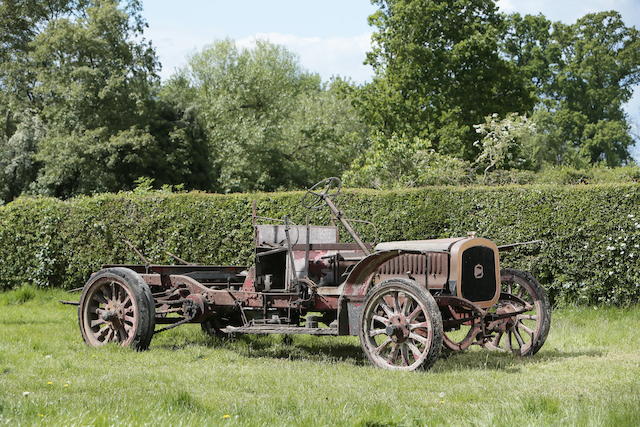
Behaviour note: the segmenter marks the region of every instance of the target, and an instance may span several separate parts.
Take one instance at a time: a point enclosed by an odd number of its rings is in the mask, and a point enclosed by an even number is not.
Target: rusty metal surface
[[[302,334],[324,336],[337,336],[338,332],[336,328],[310,328],[295,326],[259,326],[237,327],[230,326],[221,330],[226,333],[258,334],[283,334],[287,335]]]
[[[445,253],[432,252],[425,254],[405,254],[395,257],[381,265],[378,271],[381,281],[393,277],[406,276],[408,272],[410,277],[421,285],[433,289],[441,289],[445,287],[447,283],[449,272],[449,255]]]

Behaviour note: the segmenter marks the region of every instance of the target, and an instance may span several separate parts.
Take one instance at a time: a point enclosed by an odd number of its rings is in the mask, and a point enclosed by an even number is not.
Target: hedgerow
[[[608,185],[570,186],[436,187],[394,191],[345,190],[338,200],[348,217],[371,220],[378,229],[362,223],[356,225],[367,240],[423,239],[457,236],[473,231],[500,244],[541,239],[541,244],[522,247],[502,255],[503,265],[532,271],[557,303],[608,304],[627,304],[636,302],[640,294],[640,188],[639,184],[614,184]],[[20,198],[0,209],[0,289],[10,289],[27,283],[42,287],[76,288],[83,285],[90,273],[106,263],[140,263],[138,257],[122,240],[128,239],[154,263],[172,263],[167,251],[197,263],[247,265],[251,263],[252,249],[251,204],[256,201],[259,216],[277,218],[288,215],[293,223],[326,223],[330,220],[326,209],[308,210],[301,206],[302,192],[223,195],[199,193],[176,193],[147,191],[80,197],[64,201],[48,198]]]

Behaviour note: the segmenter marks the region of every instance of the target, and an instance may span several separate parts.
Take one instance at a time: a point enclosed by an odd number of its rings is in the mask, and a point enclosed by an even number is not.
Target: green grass
[[[194,324],[155,336],[149,351],[138,353],[114,346],[95,350],[84,345],[77,326],[75,307],[59,305],[56,300],[77,297],[58,291],[21,290],[0,294],[0,424],[15,425],[213,425],[504,425],[640,425],[640,308],[579,308],[554,311],[549,339],[539,354],[526,360],[476,349],[439,360],[430,372],[398,373],[371,368],[361,353],[357,339],[295,336],[292,345],[285,345],[281,336],[246,336],[230,343],[206,338]]]

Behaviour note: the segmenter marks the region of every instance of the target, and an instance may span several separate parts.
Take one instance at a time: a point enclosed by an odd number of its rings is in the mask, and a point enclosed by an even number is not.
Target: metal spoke
[[[103,319],[100,318],[96,320],[92,320],[90,323],[90,325],[92,328],[106,323]]]
[[[409,322],[412,322],[418,315],[422,310],[422,308],[418,305],[411,313],[407,318],[408,323]]]
[[[394,315],[393,310],[388,306],[384,300],[380,301],[379,305],[383,310],[388,317],[390,317]]]
[[[105,297],[102,293],[103,292],[96,292],[94,295],[93,300],[99,302],[97,303],[107,304],[107,301]]]
[[[429,329],[430,325],[430,323],[426,321],[424,322],[417,323],[413,324],[410,324],[410,330],[419,329]]]
[[[394,314],[399,314],[401,311],[399,301],[399,292],[395,292],[393,295],[393,304]]]
[[[392,340],[391,338],[387,338],[384,342],[374,349],[374,353],[376,354],[380,354],[381,351],[392,342]]]
[[[109,325],[105,326],[107,327],[101,329],[96,336],[96,338],[100,341],[107,341],[107,339],[106,339],[111,329]]]
[[[513,335],[514,335],[519,346],[521,349],[524,345],[524,341],[520,334],[519,333],[518,329],[514,327],[513,331]]]
[[[503,332],[501,330],[496,336],[493,341],[494,346],[498,348],[500,348],[500,342],[503,336]]]
[[[372,318],[372,320],[376,320],[382,323],[386,326],[390,323],[389,319],[383,317],[378,315],[373,315]]]
[[[388,357],[386,358],[389,363],[393,365],[395,365],[399,352],[399,347],[397,343],[394,343],[392,347]]]
[[[509,331],[507,333],[507,343],[509,350],[513,351],[514,349],[512,341],[512,333],[513,332]]]
[[[407,343],[408,348],[412,351],[415,360],[419,359],[422,356],[422,352],[418,349],[419,348],[412,343],[408,342]]]
[[[105,303],[109,303],[111,300],[107,292],[107,288],[105,287],[104,287],[99,290],[100,295],[102,296],[105,301]],[[97,292],[96,294],[98,294]]]
[[[402,344],[401,345],[401,353],[404,366],[408,366],[410,365],[409,360],[408,348],[405,342]]]
[[[406,295],[400,311],[402,315],[407,316],[409,308],[410,308],[411,304],[411,298]]]
[[[426,338],[414,333],[410,333],[408,337],[425,345],[429,344],[427,343],[430,341]]]
[[[535,334],[535,332],[527,326],[522,323],[521,320],[518,320],[519,327],[523,329],[527,334],[531,336],[532,341],[533,341]]]
[[[379,335],[387,333],[385,329],[374,329],[369,332],[369,336],[372,337],[378,336]]]

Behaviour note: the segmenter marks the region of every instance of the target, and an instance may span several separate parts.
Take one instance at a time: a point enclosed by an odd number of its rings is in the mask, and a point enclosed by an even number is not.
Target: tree
[[[7,202],[28,189],[37,176],[38,166],[36,155],[38,145],[45,135],[46,130],[38,117],[24,112],[10,138],[0,137],[0,200]]]
[[[339,91],[322,84],[318,75],[309,73],[302,69],[296,56],[283,47],[259,40],[252,49],[240,49],[230,39],[214,43],[192,57],[186,68],[178,72],[163,89],[163,97],[176,99],[181,108],[194,110],[206,128],[209,149],[218,175],[218,189],[225,192],[298,188],[311,184],[321,177],[340,174],[348,165],[349,156],[365,141],[363,127],[348,101],[341,97]]]
[[[527,83],[514,64],[501,57],[497,41],[504,21],[493,0],[460,0],[453,2],[446,0],[373,0],[381,8],[368,19],[377,30],[373,35],[373,50],[368,53],[366,62],[374,67],[375,73],[374,81],[362,90],[357,103],[369,122],[389,136],[394,133],[427,138],[433,142],[433,148],[442,153],[455,155],[472,161],[478,151],[473,145],[475,135],[472,126],[491,113],[526,112],[532,108],[533,102]]]
[[[211,188],[209,155],[199,122],[188,111],[179,109],[175,103],[160,101],[157,96],[159,65],[152,44],[144,39],[145,22],[141,15],[141,3],[137,0],[47,0],[43,1],[11,0],[0,5],[0,27],[12,27],[2,40],[0,54],[11,61],[0,64],[0,110],[7,114],[3,131],[8,136],[0,148],[0,165],[8,165],[0,170],[5,187],[4,199],[9,200],[25,191],[64,197],[100,191],[131,190],[140,176],[149,176],[158,184],[184,184],[186,188]],[[16,175],[18,169],[10,169],[17,159],[29,159],[29,170]],[[30,111],[33,117],[23,123],[23,110]],[[38,123],[38,132],[27,131],[34,123]]]
[[[430,185],[457,185],[469,183],[471,168],[467,162],[438,153],[433,150],[429,141],[415,137],[410,137],[395,135],[389,137],[379,132],[371,136],[370,147],[353,161],[349,170],[344,173],[343,178],[346,185],[354,187],[384,188],[415,187]]]
[[[629,126],[622,106],[630,99],[634,86],[640,82],[640,40],[638,31],[633,27],[626,27],[619,13],[614,11],[586,14],[571,26],[557,22],[553,24],[541,15],[522,17],[516,14],[509,17],[507,30],[501,46],[504,55],[517,66],[535,87],[538,103],[536,116],[539,122],[541,152],[546,152],[545,161],[554,164],[570,164],[577,167],[581,164],[603,162],[610,166],[618,166],[630,160],[629,149],[633,142],[629,132]]]
[[[478,166],[483,168],[485,180],[490,169],[526,169],[531,167],[531,157],[535,157],[530,151],[531,141],[535,132],[535,124],[526,117],[513,113],[508,114],[503,120],[495,113],[485,118],[485,122],[474,126],[477,133],[483,137],[475,143],[481,150],[474,163]]]

